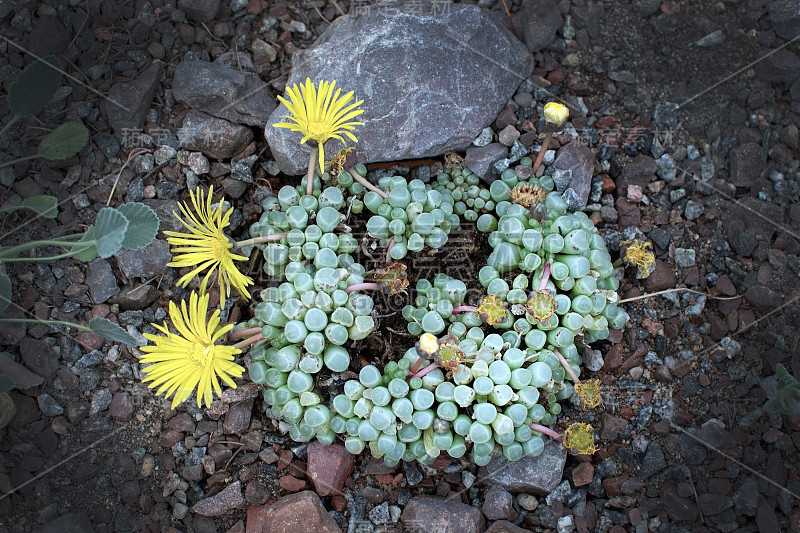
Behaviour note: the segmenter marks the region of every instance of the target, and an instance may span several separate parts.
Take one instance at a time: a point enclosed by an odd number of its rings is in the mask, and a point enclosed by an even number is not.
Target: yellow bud
[[[564,105],[557,102],[550,102],[545,105],[543,111],[545,121],[555,124],[559,128],[569,116],[569,109]]]
[[[419,345],[419,350],[423,353],[429,355],[436,353],[439,349],[439,344],[438,340],[436,336],[430,333],[424,333],[420,336]]]

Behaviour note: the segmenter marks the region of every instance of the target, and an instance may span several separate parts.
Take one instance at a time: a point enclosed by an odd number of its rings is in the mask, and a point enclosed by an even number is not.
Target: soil
[[[590,422],[598,432],[598,451],[591,457],[568,457],[564,475],[568,492],[560,499],[540,497],[538,510],[525,510],[515,498],[513,522],[532,531],[571,531],[557,525],[559,518],[572,515],[577,531],[800,531],[800,417],[765,413],[761,407],[775,392],[775,366],[779,363],[800,378],[800,177],[798,173],[799,82],[770,82],[755,74],[765,52],[786,43],[773,32],[765,1],[676,2],[563,0],[557,7],[571,18],[548,49],[537,52],[532,84],[588,112],[570,120],[597,154],[596,165],[617,188],[607,192],[615,217],[592,216],[615,254],[628,226],[634,226],[655,243],[656,271],[643,281],[628,267],[619,291],[625,300],[676,287],[693,289],[628,302],[631,321],[617,338],[595,344],[605,361],[597,375],[604,386],[604,408],[591,412],[565,404],[559,428],[575,421]],[[136,351],[120,345],[111,359],[108,346],[59,326],[0,324],[0,344],[9,357],[45,378],[43,384],[11,393],[18,415],[0,434],[0,532],[64,531],[85,515],[96,531],[228,531],[247,517],[244,505],[213,519],[190,511],[193,503],[240,480],[249,505],[268,504],[294,490],[289,477],[305,486],[305,448],[290,441],[266,415],[256,387],[246,410],[223,406],[209,411],[188,403],[174,411],[141,383]],[[284,90],[293,50],[307,48],[338,14],[336,3],[248,1],[246,12],[279,19],[276,31],[261,33],[258,23],[237,25],[226,2],[212,23],[181,22],[165,15],[170,1],[18,2],[8,9],[0,4],[0,26],[10,31],[0,44],[0,80],[5,90],[32,56],[11,42],[56,16],[71,23],[71,31],[39,33],[41,50],[78,44],[83,54],[60,53],[69,64],[65,95],[0,138],[3,161],[32,153],[45,133],[76,113],[90,129],[93,141],[77,156],[64,162],[25,161],[0,174],[0,202],[49,193],[62,200],[58,220],[47,220],[17,213],[0,217],[1,245],[82,231],[111,196],[113,205],[124,202],[131,184],[142,177],[146,198],[158,202],[165,183],[178,183],[181,201],[189,198],[179,166],[173,162],[149,170],[126,164],[129,146],[107,157],[111,129],[98,104],[113,84],[134,78],[158,57],[168,64],[166,79],[156,94],[149,123],[176,132],[185,110],[171,103],[170,74],[189,50],[205,61],[263,37],[279,50],[276,59],[258,73],[279,93]],[[184,297],[173,268],[150,279],[128,280],[114,260],[109,261],[118,287],[153,286],[159,296],[143,309],[122,312],[118,305],[92,304],[84,262],[62,261],[6,264],[16,304],[5,315],[80,321],[99,315],[134,325],[139,332],[154,332],[150,322],[161,322],[169,300]],[[488,253],[486,238],[465,222],[442,250],[424,252],[409,263],[410,292],[397,296],[375,295],[376,332],[350,348],[354,373],[364,363],[381,364],[398,357],[413,343],[399,310],[413,300],[415,280],[442,272],[467,281],[477,300],[477,270]],[[376,527],[363,516],[383,501],[401,505],[416,493],[449,494],[486,511],[486,491],[480,480],[471,488],[444,461],[411,488],[405,481],[384,482],[407,468],[384,469],[363,455],[344,485],[350,504],[326,496],[322,502],[346,531],[402,531],[402,523]],[[644,158],[658,158],[650,146],[656,137],[678,165],[675,179],[646,179],[641,200],[628,188]],[[759,143],[759,169],[746,180],[734,179],[730,159],[748,143]],[[247,213],[258,185],[276,189],[297,179],[258,171],[256,182],[232,204]],[[216,468],[190,471],[185,458],[194,447],[207,447]],[[71,369],[95,348],[107,356],[78,376]],[[256,128],[251,153],[270,159],[262,131]],[[360,259],[379,258],[384,252],[364,238]],[[57,353],[55,366],[31,363],[37,353]],[[712,47],[695,44],[718,30],[723,42]],[[247,317],[253,307],[239,300],[231,316]],[[587,463],[594,466],[589,484],[575,483]],[[283,31],[291,19],[306,24],[306,33]],[[64,411],[45,409],[42,394],[51,395]],[[715,166],[712,178],[701,177],[703,156]],[[99,58],[105,72],[96,78],[86,67]],[[112,396],[120,400],[90,413],[90,406]],[[12,118],[5,100],[0,103],[0,125]],[[695,251],[694,263],[678,266],[686,249]],[[222,174],[202,181],[222,191]],[[174,46],[158,49],[165,34],[175,34]],[[481,1],[479,5],[502,12],[502,2]],[[602,144],[613,146],[613,157],[604,157]],[[268,282],[257,275],[254,294]]]

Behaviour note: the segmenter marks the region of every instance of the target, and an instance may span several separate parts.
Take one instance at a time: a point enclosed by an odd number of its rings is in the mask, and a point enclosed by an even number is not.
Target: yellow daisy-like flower
[[[561,127],[562,123],[569,117],[569,110],[565,105],[555,102],[548,102],[543,109],[543,113],[545,121],[555,124],[557,127]]]
[[[213,186],[207,197],[199,187],[195,193],[190,193],[195,215],[186,204],[181,204],[180,208],[186,220],[182,219],[174,213],[190,233],[184,233],[165,231],[168,236],[167,242],[172,245],[171,251],[176,256],[167,266],[180,267],[195,267],[178,281],[178,285],[185,287],[201,271],[209,269],[201,284],[200,292],[205,294],[211,274],[219,268],[220,295],[221,305],[224,309],[226,296],[230,296],[230,286],[235,287],[245,299],[249,299],[248,286],[253,284],[253,280],[239,271],[233,261],[245,261],[249,258],[232,253],[233,244],[222,231],[230,224],[229,220],[233,209],[223,212],[221,199],[218,207],[212,209]]]
[[[273,125],[302,133],[301,145],[311,139],[317,142],[319,154],[319,168],[324,170],[324,143],[329,139],[334,138],[344,143],[341,133],[350,138],[354,143],[358,140],[351,132],[355,126],[365,124],[361,122],[347,122],[364,112],[357,108],[364,100],[347,105],[353,98],[354,91],[351,91],[340,98],[341,89],[334,90],[336,81],[329,82],[321,80],[318,91],[308,77],[305,84],[300,86],[287,87],[288,101],[279,95],[278,98],[287,108],[290,114],[282,116],[295,123],[281,122]]]
[[[241,377],[245,369],[234,362],[234,355],[242,352],[233,346],[215,345],[217,341],[233,328],[233,323],[220,327],[220,310],[216,310],[207,322],[209,295],[192,292],[188,308],[185,301],[181,302],[180,311],[174,302],[170,302],[170,318],[178,333],[172,333],[166,327],[153,324],[164,336],[144,333],[144,337],[156,344],[141,347],[145,354],[140,363],[153,363],[142,369],[147,375],[143,382],[151,381],[149,388],[160,386],[158,393],[168,398],[174,394],[171,409],[187,399],[197,387],[197,407],[202,407],[203,399],[207,408],[211,406],[214,390],[219,397],[222,393],[218,378],[233,388],[237,387],[231,377]]]

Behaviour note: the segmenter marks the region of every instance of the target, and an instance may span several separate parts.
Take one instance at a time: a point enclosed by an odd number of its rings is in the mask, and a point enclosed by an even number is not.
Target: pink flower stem
[[[529,425],[531,430],[540,432],[549,436],[555,440],[560,442],[562,440],[562,436],[554,430],[539,424],[533,423]]]
[[[391,257],[390,252],[396,241],[394,237],[393,236],[389,242],[386,253],[386,262],[387,264],[391,262]]]
[[[551,268],[551,263],[547,262],[543,269],[542,278],[539,285],[538,289],[541,290],[545,289],[549,280]]]
[[[345,291],[348,295],[354,291],[359,290],[375,290],[379,289],[378,284],[373,282],[365,282],[361,283],[354,284],[346,288]]]
[[[411,374],[410,373],[409,379],[417,377],[421,378],[423,377],[435,369],[440,367],[437,363],[432,363],[426,367]]]
[[[233,345],[233,347],[241,350],[255,343],[264,339],[263,335],[260,333]]]
[[[419,370],[422,365],[426,359],[425,357],[419,357],[416,362],[409,367],[408,372],[409,370],[409,376],[406,378],[409,379],[415,375]]]
[[[565,371],[570,377],[574,383],[579,383],[580,381],[578,377],[573,370],[569,363],[559,351],[557,348],[553,348],[552,352],[554,352]]]
[[[255,328],[250,328],[241,330],[231,333],[228,337],[228,341],[236,340],[253,335],[259,334],[262,332],[262,328],[258,327],[253,327]]]
[[[317,160],[318,152],[318,147],[313,147],[310,153],[309,160],[308,169],[306,177],[307,184],[306,185],[306,195],[312,195],[313,193],[314,172]],[[325,169],[320,169],[321,174]]]
[[[545,135],[541,148],[534,163],[532,168],[534,175],[536,174],[543,161],[544,156],[547,151],[553,135],[552,132],[547,131]]]
[[[477,307],[473,306],[465,305],[460,305],[462,306],[458,306],[453,309],[452,313],[455,314],[462,312],[477,312]]]
[[[377,193],[384,199],[388,198],[388,194],[368,181],[357,172],[354,167],[347,171],[353,176],[353,178],[360,183],[367,189]]]
[[[256,237],[247,240],[239,241],[235,243],[235,248],[240,249],[244,247],[253,245],[263,243],[282,240],[287,237],[288,233],[282,233],[278,234],[274,234]]]

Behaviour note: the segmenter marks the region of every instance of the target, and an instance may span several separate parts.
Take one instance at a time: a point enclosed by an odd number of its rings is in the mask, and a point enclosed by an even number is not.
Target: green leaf
[[[130,334],[118,325],[105,318],[95,317],[90,320],[89,325],[90,330],[99,335],[112,342],[120,342],[132,346],[136,346],[136,342]]]
[[[0,374],[0,393],[7,392],[11,390],[15,387],[15,383],[12,377],[6,374]]]
[[[122,204],[118,209],[128,220],[129,224],[122,245],[123,248],[131,250],[138,250],[152,243],[156,236],[159,229],[159,220],[157,214],[151,208],[144,204],[136,202]]]
[[[12,290],[10,279],[6,274],[0,274],[0,314],[9,306],[11,302]]]
[[[99,256],[103,258],[108,258],[115,254],[122,246],[129,223],[126,217],[115,208],[106,207],[99,212],[96,219],[95,230],[95,243]]]
[[[96,246],[91,246],[75,254],[73,257],[79,260],[87,262],[92,260],[99,256]],[[95,232],[94,225],[89,226],[84,234],[78,242],[90,242],[95,240]]]
[[[56,218],[58,211],[58,201],[55,197],[47,195],[37,195],[26,199],[22,203],[22,207],[32,210],[38,214],[47,218]]]
[[[61,83],[61,73],[58,69],[58,62],[56,57],[51,55],[34,62],[22,71],[14,82],[9,86],[8,95],[8,104],[16,116],[23,116],[38,112],[44,105],[48,103]]]
[[[39,146],[38,156],[50,160],[60,160],[67,159],[77,154],[87,144],[89,137],[89,133],[86,127],[80,122],[68,122],[61,125],[42,140]]]

